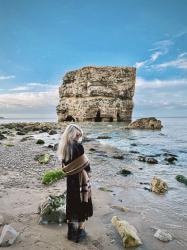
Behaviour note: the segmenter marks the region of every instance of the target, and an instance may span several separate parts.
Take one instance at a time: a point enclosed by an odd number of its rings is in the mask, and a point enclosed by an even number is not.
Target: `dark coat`
[[[93,215],[93,210],[92,201],[91,197],[88,201],[88,203],[84,202],[81,202],[80,197],[79,173],[73,175],[67,176],[67,186],[66,207],[66,219],[69,220],[84,221],[86,220]],[[67,161],[67,163],[63,158],[62,162],[62,166],[68,164],[75,159],[81,155],[84,154],[84,148],[82,144],[74,140],[73,146],[73,150],[72,159]],[[86,171],[89,172],[91,171],[90,166],[91,165],[87,165],[85,168]]]

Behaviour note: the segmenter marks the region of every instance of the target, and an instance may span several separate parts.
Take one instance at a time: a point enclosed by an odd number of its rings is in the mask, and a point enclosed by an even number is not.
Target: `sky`
[[[62,82],[63,75],[67,72],[87,65],[106,66],[135,66],[137,70],[133,117],[154,116],[158,117],[187,116],[187,5],[187,0],[93,0],[4,0],[0,0],[0,116],[11,117],[32,117],[47,118],[56,117],[56,106],[59,100],[58,88]]]

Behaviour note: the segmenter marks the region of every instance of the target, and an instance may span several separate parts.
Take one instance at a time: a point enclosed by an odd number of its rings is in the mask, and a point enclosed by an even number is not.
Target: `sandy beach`
[[[120,237],[111,223],[111,219],[115,214],[121,219],[125,219],[131,224],[135,226],[144,244],[136,248],[142,250],[156,250],[160,249],[171,250],[185,250],[187,246],[186,236],[187,224],[185,228],[185,222],[180,222],[180,215],[178,221],[172,220],[172,212],[167,217],[167,206],[161,206],[164,196],[160,196],[145,190],[138,180],[132,176],[125,177],[117,173],[125,167],[133,172],[142,171],[139,169],[135,169],[131,162],[125,161],[125,156],[123,152],[116,148],[104,145],[95,140],[87,140],[83,141],[85,151],[89,158],[91,163],[92,174],[91,178],[93,198],[94,214],[86,223],[86,228],[88,236],[85,241],[78,244],[67,240],[66,236],[67,230],[67,224],[60,226],[56,224],[42,225],[38,224],[39,218],[38,207],[43,197],[51,193],[60,192],[64,192],[66,188],[66,178],[47,186],[41,183],[41,176],[46,170],[60,167],[60,163],[56,158],[56,152],[45,145],[37,145],[34,135],[38,133],[32,131],[27,133],[27,135],[17,135],[13,129],[10,134],[6,134],[7,138],[0,141],[0,171],[1,175],[0,190],[0,215],[2,215],[6,224],[13,226],[20,234],[16,242],[9,248],[14,250],[23,249],[30,249],[71,250],[75,249],[88,250],[105,250],[124,249],[122,242]],[[156,228],[162,228],[167,230],[172,234],[174,239],[168,243],[164,243],[153,237]],[[39,153],[48,153],[53,156],[51,160],[48,164],[41,165],[33,158]],[[123,206],[127,208],[126,212],[117,209],[113,206]],[[99,189],[101,186],[111,191],[103,191]],[[22,138],[30,136],[23,142]],[[123,153],[124,159],[119,159]],[[1,233],[3,226],[0,226]]]

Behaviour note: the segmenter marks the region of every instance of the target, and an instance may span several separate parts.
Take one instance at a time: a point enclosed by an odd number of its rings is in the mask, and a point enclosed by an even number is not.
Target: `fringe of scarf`
[[[67,165],[66,164],[63,168],[64,173],[65,171],[66,176],[72,175],[78,173],[79,173],[80,195],[81,202],[88,202],[88,200],[91,196],[91,186],[89,177],[87,173],[84,169],[89,163],[89,160],[85,153],[83,154],[77,158]]]

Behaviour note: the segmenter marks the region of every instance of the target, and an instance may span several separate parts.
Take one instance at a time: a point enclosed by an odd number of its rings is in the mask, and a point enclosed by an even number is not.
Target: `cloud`
[[[18,114],[27,114],[28,117],[31,114],[44,114],[48,115],[57,113],[56,112],[56,104],[57,106],[59,99],[59,95],[58,90],[59,89],[55,88],[47,91],[41,92],[32,92],[12,93],[0,94],[0,113],[5,114],[14,114],[15,116]]]
[[[154,43],[155,48],[149,49],[149,51],[153,51],[153,52],[149,57],[149,58],[143,61],[137,62],[135,63],[135,67],[138,69],[144,67],[149,68],[152,63],[156,61],[159,57],[168,53],[169,49],[170,46],[173,45],[173,41],[171,40],[160,40],[162,41],[158,41]]]
[[[170,46],[171,46],[175,43],[171,40],[173,39],[170,39],[166,40],[162,40],[158,41],[153,44],[156,48],[152,49],[149,50],[161,50],[167,52],[168,52]]]
[[[25,86],[18,86],[16,87],[8,90],[11,91],[26,91],[30,89],[29,87]]]
[[[135,67],[138,69],[144,66],[147,62],[147,60],[139,62],[137,62],[135,63]]]
[[[51,89],[55,89],[59,86],[58,85],[48,84],[42,83],[38,83],[30,82],[19,86],[14,87],[16,88],[11,88],[7,90],[10,91],[23,92],[27,91],[30,92],[34,90],[35,91],[39,91]]]
[[[8,76],[0,76],[0,80],[4,80],[13,79],[16,77],[14,75],[10,75]]]
[[[176,87],[183,86],[187,86],[187,78],[177,79],[169,79],[165,80],[161,79],[156,79],[148,80],[141,77],[137,77],[136,82],[137,83],[136,86],[138,88],[143,88],[148,89],[146,88],[153,89],[169,87],[171,87],[178,86]]]
[[[160,51],[156,51],[158,52],[153,53],[150,58],[150,61],[154,62],[155,61],[159,58],[159,55],[160,57],[163,53]]]
[[[183,69],[187,69],[187,58],[185,58],[186,54],[186,53],[186,52],[179,55],[178,56],[175,60],[168,61],[160,64],[153,65],[152,68],[159,70],[162,70],[168,68],[174,68]]]

